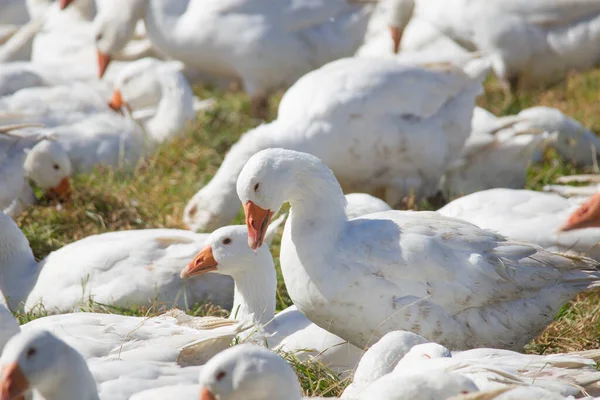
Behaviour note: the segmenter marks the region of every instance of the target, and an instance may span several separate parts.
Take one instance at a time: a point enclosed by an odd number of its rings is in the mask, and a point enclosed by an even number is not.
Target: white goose
[[[570,215],[581,206],[581,199],[566,199],[557,194],[540,192],[528,190],[518,190],[498,188],[478,192],[462,197],[451,202],[438,211],[442,216],[465,220],[482,228],[491,230],[512,239],[536,244],[548,250],[574,253],[588,256],[600,261],[600,229],[594,228],[565,232],[558,230],[566,223]]]
[[[194,96],[188,83],[175,65],[152,59],[142,59],[130,64],[119,73],[110,105],[114,110],[126,105],[132,109],[133,117],[139,116],[143,129],[132,119],[118,114],[108,107],[110,92],[103,87],[93,88],[83,83],[75,87],[32,88],[20,91],[5,100],[6,119],[0,111],[0,120],[38,122],[50,127],[45,131],[52,134],[68,153],[76,172],[88,172],[98,165],[118,167],[135,166],[140,158],[157,145],[167,140],[182,134],[186,125],[195,118],[196,111],[206,107],[210,104],[198,102]],[[155,106],[155,111],[147,109]]]
[[[244,88],[253,99],[255,110],[259,111],[271,91],[289,86],[304,74],[333,60],[352,55],[361,42],[372,6],[351,3],[345,0],[330,0],[281,2],[238,0],[215,0],[205,1],[193,0],[165,3],[159,0],[137,0],[128,2],[126,9],[120,1],[107,2],[94,22],[96,26],[96,42],[101,77],[113,54],[124,46],[131,36],[136,21],[143,17],[150,40],[162,53],[212,75],[221,76],[241,80]],[[235,33],[243,31],[242,35]]]
[[[42,330],[32,330],[15,335],[6,345],[0,359],[3,373],[0,381],[3,389],[2,396],[8,400],[18,399],[23,395],[33,394],[35,399],[42,398],[46,400],[129,400],[135,393],[152,388],[177,384],[194,384],[202,367],[190,367],[182,368],[172,363],[158,363],[150,361],[132,361],[116,359],[98,359],[86,361],[74,348],[49,332]]]
[[[600,373],[596,369],[596,362],[600,356],[600,352],[594,350],[586,352],[543,355],[529,355],[503,350],[482,348],[452,353],[447,348],[436,343],[416,344],[398,363],[391,373],[419,373],[426,374],[434,370],[443,370],[448,372],[461,374],[471,379],[481,391],[493,390],[512,384],[517,384],[542,387],[547,390],[566,396],[580,396],[586,393],[597,392],[599,387]]]
[[[227,307],[231,305],[233,283],[230,278],[216,275],[202,277],[189,284],[179,278],[179,272],[203,247],[206,236],[182,230],[156,229],[115,232],[92,236],[70,244],[50,254],[39,263],[35,259],[26,237],[10,217],[0,212],[0,245],[8,250],[0,252],[0,289],[6,298],[11,309],[16,310],[24,306],[28,311],[39,311],[40,306],[47,312],[69,312],[81,305],[89,305],[90,299],[103,304],[122,306],[151,305],[156,300],[159,304],[176,305],[182,308],[190,306],[197,302],[209,301]]]
[[[48,331],[74,349],[88,362],[101,398],[113,400],[121,399],[126,400],[134,393],[149,388],[153,388],[176,384],[196,383],[199,369],[186,366],[203,364],[216,354],[228,347],[237,334],[249,327],[220,318],[208,317],[191,317],[178,310],[173,310],[156,317],[135,317],[111,314],[79,313],[49,316],[36,319],[20,327],[15,319],[5,306],[0,305],[0,350],[14,336],[20,333],[33,334],[42,330]]]
[[[373,60],[353,58],[336,61],[306,75],[287,91],[279,106],[277,120],[260,126],[248,132],[231,148],[213,179],[187,203],[183,219],[191,229],[210,230],[228,224],[236,215],[239,209],[239,202],[235,195],[235,181],[245,162],[255,153],[268,147],[282,147],[311,153],[321,158],[335,173],[346,192],[360,191],[376,195],[394,207],[400,204],[404,196],[414,193],[418,196],[428,196],[437,193],[440,178],[450,163],[458,157],[469,133],[475,98],[481,90],[480,80],[470,78],[460,70],[449,67],[440,69],[401,65],[391,60]],[[408,98],[404,93],[413,93]]]
[[[361,350],[312,323],[293,306],[275,314],[277,281],[275,266],[270,253],[266,247],[253,252],[247,245],[247,231],[245,226],[227,226],[214,231],[207,240],[206,245],[181,273],[182,277],[198,276],[211,272],[232,276],[235,282],[233,305],[230,318],[241,321],[249,321],[262,327],[260,332],[251,332],[249,340],[275,348],[297,353],[301,357],[311,356],[334,371],[341,373],[350,371],[354,368],[362,354]]]
[[[527,170],[539,149],[551,141],[550,134],[538,126],[525,124],[521,124],[519,119],[511,121],[505,121],[483,109],[475,107],[472,122],[472,132],[466,142],[460,158],[449,166],[441,182],[441,188],[448,199],[482,190],[500,187],[507,188],[522,189],[525,185]]]
[[[255,249],[261,246],[271,216],[287,201],[292,205],[283,235],[280,260],[289,295],[299,310],[315,323],[358,347],[365,347],[391,330],[406,329],[455,349],[491,346],[518,350],[550,323],[558,309],[579,292],[597,287],[600,283],[599,264],[590,259],[551,253],[534,246],[508,240],[503,236],[487,231],[461,220],[444,217],[437,213],[390,211],[348,221],[344,211],[345,197],[331,170],[315,156],[284,149],[268,149],[255,154],[245,165],[238,179],[237,190],[245,210],[250,246]]]
[[[557,109],[539,106],[526,109],[517,114],[500,118],[476,106],[473,115],[471,136],[467,139],[461,158],[451,165],[446,172],[443,184],[443,190],[450,197],[472,193],[481,190],[501,187],[505,188],[520,189],[524,187],[527,167],[532,161],[541,161],[543,149],[550,147],[555,149],[565,160],[581,166],[596,165],[600,141],[594,133],[575,120],[568,117]]]
[[[67,154],[62,147],[52,139],[38,135],[24,138],[14,135],[9,135],[5,132],[24,126],[6,126],[0,128],[0,188],[0,210],[10,209],[12,214],[18,214],[23,206],[33,204],[35,200],[32,190],[25,178],[29,178],[50,197],[57,197],[63,200],[68,200],[70,192],[69,178],[71,174],[71,164]]]
[[[203,368],[200,374],[200,383],[202,387],[200,394],[200,400],[234,400],[242,398],[248,400],[298,400],[302,398],[301,391],[296,375],[287,363],[276,354],[259,346],[248,344],[242,344],[226,350],[211,359]],[[366,400],[399,400],[403,399],[430,400],[443,398],[457,394],[476,391],[475,385],[466,378],[456,374],[452,375],[441,371],[435,371],[428,376],[420,375],[413,375],[400,378],[386,390],[360,398]]]
[[[416,64],[439,63],[446,62],[461,67],[465,67],[470,63],[483,57],[480,52],[471,52],[461,46],[426,22],[415,18],[411,18],[414,6],[413,2],[402,0],[380,0],[372,14],[363,43],[355,55],[359,57],[394,58],[400,62]],[[407,41],[411,43],[412,48],[407,48]]]
[[[247,400],[300,400],[302,396],[302,391],[296,375],[290,366],[277,354],[260,346],[249,344],[241,344],[226,350],[212,358],[204,367],[200,375],[199,382],[202,388],[200,394],[200,400],[231,400],[243,398]]]
[[[426,343],[426,339],[413,333],[402,331],[394,331],[387,334],[369,349],[362,358],[357,368],[352,382],[343,393],[342,398],[347,399],[360,398],[369,392],[367,388],[377,382],[381,378],[389,374],[396,377],[411,374],[427,375],[432,371],[437,370],[464,375],[475,383],[478,389],[484,391],[516,384],[544,387],[556,393],[577,395],[583,390],[595,390],[600,374],[595,368],[596,361],[600,356],[600,352],[596,350],[543,356],[539,355],[527,355],[506,350],[483,348],[457,352],[451,352],[446,348],[436,343]],[[388,377],[384,381],[390,381],[394,378]]]
[[[546,400],[573,400],[573,396],[566,397],[539,387],[533,386],[525,386],[511,385],[499,389],[474,393],[468,394],[461,394],[447,398],[447,400],[523,400],[527,399]],[[586,399],[591,399],[590,397],[586,397]]]
[[[585,70],[593,67],[600,62],[600,55],[596,50],[600,44],[600,3],[594,0],[580,0],[565,2],[561,0],[497,0],[482,2],[467,0],[403,0],[415,4],[414,13],[417,17],[430,23],[454,40],[468,48],[479,50],[490,57],[496,75],[512,89],[537,87],[554,83],[563,79],[569,70]]]

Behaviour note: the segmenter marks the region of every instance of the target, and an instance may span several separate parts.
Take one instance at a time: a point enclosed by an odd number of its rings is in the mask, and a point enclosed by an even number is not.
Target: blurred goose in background
[[[46,138],[41,135],[22,137],[9,133],[17,129],[26,127],[30,125],[14,125],[12,126],[0,126],[0,210],[10,209],[12,214],[16,215],[20,212],[23,206],[31,204],[35,201],[35,197],[26,178],[30,179],[51,198],[57,197],[63,200],[68,200],[70,192],[69,178],[73,169],[68,156],[62,147],[51,138]]]
[[[428,67],[401,65],[392,60],[374,60],[359,58],[349,58],[333,62],[304,76],[285,93],[279,106],[277,120],[248,131],[231,148],[213,179],[187,203],[183,219],[191,229],[210,230],[227,224],[237,215],[240,205],[235,193],[235,182],[245,162],[258,151],[271,147],[279,147],[304,151],[320,157],[335,173],[346,192],[365,192],[381,198],[392,207],[400,206],[404,197],[413,194],[420,199],[437,193],[441,176],[449,165],[458,158],[471,129],[471,120],[476,97],[481,91],[481,76],[476,74],[474,78],[451,66]],[[408,98],[401,93],[413,93]]]
[[[564,160],[579,166],[597,166],[597,157],[600,141],[594,133],[575,120],[568,117],[557,109],[539,106],[526,109],[515,115],[498,117],[483,109],[476,107],[473,114],[472,131],[464,147],[462,157],[449,167],[442,182],[442,189],[448,198],[473,193],[477,191],[501,187],[521,190],[525,184],[527,168],[531,162],[542,162],[544,148],[554,148]]]
[[[0,253],[0,288],[12,310],[24,309],[36,313],[50,313],[71,312],[80,306],[88,307],[92,302],[123,307],[150,305],[156,303],[187,308],[201,302],[210,301],[216,305],[230,307],[232,302],[233,284],[230,278],[217,275],[208,275],[188,283],[179,277],[180,269],[203,248],[206,236],[182,230],[160,229],[137,230],[107,233],[91,236],[69,244],[51,253],[41,262],[36,261],[26,237],[12,219],[0,212],[0,245],[10,249]]]
[[[315,323],[358,347],[365,347],[391,330],[406,329],[454,349],[463,349],[488,346],[519,350],[549,324],[562,306],[580,292],[593,289],[600,285],[599,263],[591,259],[549,252],[539,247],[511,241],[507,238],[458,219],[448,218],[434,212],[387,211],[348,220],[344,210],[345,200],[340,186],[331,170],[315,156],[286,149],[266,149],[251,157],[238,176],[237,191],[245,211],[249,245],[254,249],[262,246],[268,220],[288,201],[291,206],[282,241],[280,257],[282,272],[290,298],[302,313]],[[360,324],[350,323],[360,319]]]
[[[52,333],[74,348],[87,360],[116,358],[120,360],[135,362],[142,362],[146,361],[172,363],[183,366],[203,364],[216,354],[228,347],[236,336],[250,326],[217,317],[193,317],[180,310],[173,309],[161,315],[150,317],[139,317],[113,314],[84,312],[46,316],[35,319],[21,326],[23,333],[38,330],[45,330]]]
[[[545,143],[551,142],[550,135],[541,128],[521,125],[519,120],[509,122],[497,117],[484,109],[476,107],[473,114],[471,134],[465,144],[460,158],[450,165],[442,178],[441,187],[446,198],[450,199],[463,195],[487,189],[501,187],[519,189],[525,186],[528,168],[538,148],[543,148]]]
[[[41,131],[53,135],[69,155],[75,172],[88,172],[98,165],[135,168],[139,159],[165,141],[185,133],[184,127],[196,117],[197,111],[205,110],[211,106],[212,100],[199,101],[193,94],[188,82],[180,72],[178,63],[168,63],[148,58],[131,63],[120,72],[111,98],[111,91],[106,84],[99,83],[96,87],[83,83],[70,86],[32,88],[19,91],[13,95],[0,100],[0,121],[22,121],[43,123],[49,128]],[[132,111],[121,116],[114,111],[124,107]]]
[[[359,57],[393,58],[400,62],[416,64],[450,63],[458,67],[467,67],[470,63],[480,61],[483,57],[482,53],[469,51],[462,47],[429,24],[417,18],[412,18],[414,3],[410,1],[400,0],[380,0],[377,4],[370,19],[363,43],[354,54]],[[411,49],[406,45],[407,39],[412,45]],[[407,31],[408,38],[404,36]],[[423,42],[419,45],[413,44]]]
[[[120,50],[130,38],[137,20],[143,17],[150,41],[163,53],[209,74],[240,80],[244,89],[253,98],[253,106],[256,113],[263,113],[268,95],[274,90],[288,87],[302,75],[335,59],[352,55],[361,43],[373,5],[367,4],[353,4],[345,0],[329,0],[285,2],[251,1],[192,0],[173,2],[135,0],[127,2],[126,8],[121,1],[106,1],[94,23],[100,77],[116,52]],[[81,0],[66,0],[67,4]],[[242,35],[233,32],[244,32]]]
[[[595,228],[568,232],[564,232],[559,229],[566,223],[570,215],[581,206],[582,198],[566,199],[557,194],[526,190],[519,190],[496,188],[471,194],[457,199],[437,211],[447,217],[458,218],[474,224],[482,228],[494,231],[511,239],[536,244],[548,250],[586,255],[600,261],[600,229]]]
[[[231,276],[235,281],[233,306],[231,310],[230,319],[251,322],[259,327],[248,334],[246,339],[268,347],[296,353],[301,360],[309,356],[337,373],[346,373],[355,367],[363,351],[349,344],[344,340],[315,325],[293,306],[275,314],[277,290],[277,275],[271,254],[266,247],[259,249],[255,252],[247,246],[247,231],[245,225],[223,227],[210,234],[206,245],[181,273],[182,278],[204,275],[210,272]]]
[[[587,197],[592,196],[599,192],[600,192],[600,174],[581,174],[579,175],[572,175],[562,176],[556,179],[557,184],[544,185],[543,191],[556,193],[564,197]],[[582,184],[586,184],[588,185],[576,186],[571,186],[572,183]]]
[[[431,24],[453,40],[468,50],[477,50],[485,54],[490,58],[495,73],[505,84],[506,88],[511,90],[535,88],[552,84],[564,79],[569,69],[582,71],[596,66],[600,61],[600,2],[593,0],[578,0],[566,2],[561,0],[496,0],[483,2],[468,0],[399,0],[410,4],[401,8],[407,12],[413,10],[415,16]],[[409,18],[402,16],[402,22]]]

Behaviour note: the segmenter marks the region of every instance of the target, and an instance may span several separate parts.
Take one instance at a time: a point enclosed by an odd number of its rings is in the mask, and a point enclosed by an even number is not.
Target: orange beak
[[[191,277],[196,275],[200,275],[208,272],[216,270],[218,264],[213,255],[212,248],[210,245],[202,249],[188,265],[181,271],[180,276],[182,279]]]
[[[390,26],[389,25],[389,29],[392,37],[393,43],[393,50],[394,54],[397,54],[400,48],[401,41],[402,37],[402,32],[398,27]]]
[[[210,391],[210,390],[204,387],[201,390],[199,400],[216,400],[216,398]]]
[[[63,201],[70,201],[71,189],[69,179],[65,176],[60,182],[58,186],[47,191],[46,194],[50,199],[59,199]]]
[[[29,390],[29,383],[19,366],[17,362],[15,362],[2,368],[2,376],[0,382],[0,400],[20,400],[24,399],[24,394]]]
[[[59,4],[60,10],[63,10],[69,6],[73,1],[74,0],[59,0]]]
[[[596,228],[600,227],[600,193],[598,193],[593,196],[570,215],[566,223],[558,229],[564,232],[578,229],[589,228]]]
[[[119,89],[115,89],[113,93],[112,97],[109,103],[109,107],[115,111],[120,112],[121,108],[126,104],[123,100],[121,93]]]
[[[98,64],[99,72],[99,78],[102,78],[111,60],[111,58],[109,55],[102,53],[99,51],[97,51]]]
[[[265,235],[272,218],[273,212],[269,210],[265,210],[255,205],[252,201],[248,201],[243,207],[245,212],[247,229],[248,229],[248,245],[254,250],[262,246]]]

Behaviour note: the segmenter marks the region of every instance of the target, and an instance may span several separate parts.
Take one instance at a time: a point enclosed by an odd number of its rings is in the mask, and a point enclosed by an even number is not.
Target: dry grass
[[[249,99],[244,94],[224,93],[204,88],[196,88],[199,97],[214,97],[218,101],[215,109],[199,116],[182,137],[163,147],[133,171],[122,172],[100,169],[91,174],[75,177],[73,201],[62,209],[48,203],[28,210],[17,221],[27,236],[37,257],[42,259],[51,251],[71,242],[93,234],[117,230],[165,227],[182,228],[182,213],[187,200],[213,176],[228,149],[242,133],[261,122],[250,117]],[[600,69],[586,74],[571,76],[568,82],[546,91],[519,96],[514,103],[506,108],[500,87],[492,78],[487,82],[485,94],[478,103],[499,115],[519,112],[523,108],[540,104],[556,107],[600,133]],[[564,308],[551,326],[537,339],[527,346],[527,352],[547,353],[598,348],[600,339],[600,293],[580,296]],[[288,355],[288,359],[296,368],[306,393],[312,395],[339,395],[345,384],[320,365],[300,361]],[[561,175],[581,172],[549,152],[543,165],[530,167],[527,187],[537,189]],[[122,309],[94,304],[94,309],[130,315],[147,315],[161,312],[161,307]],[[278,308],[284,308],[291,303],[281,279],[279,279]],[[193,312],[199,315],[223,313],[200,305]],[[270,115],[272,119],[275,114],[276,102],[272,102]],[[22,322],[32,319],[32,315],[19,315]],[[278,243],[276,239],[274,255],[278,255]],[[239,215],[236,223],[243,222]]]

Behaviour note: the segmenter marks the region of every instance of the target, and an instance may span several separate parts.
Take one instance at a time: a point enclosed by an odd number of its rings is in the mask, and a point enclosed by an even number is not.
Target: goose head
[[[281,207],[285,201],[289,201],[297,186],[302,186],[298,189],[308,192],[320,194],[325,187],[320,183],[339,185],[330,169],[318,158],[312,155],[291,150],[276,148],[259,151],[249,159],[243,168],[237,180],[237,192],[244,209],[248,231],[248,244],[253,250],[262,246],[266,232],[272,217]],[[324,179],[313,179],[322,174]],[[343,201],[345,206],[345,197],[341,196]]]
[[[570,215],[565,224],[562,225],[558,230],[564,232],[578,229],[589,228],[596,228],[600,227],[600,193],[597,193],[589,199]]]
[[[156,107],[161,97],[161,86],[158,78],[159,68],[164,63],[156,59],[150,58],[145,58],[130,63],[119,72],[114,85],[114,91],[111,99],[109,103],[109,107],[116,111],[120,111],[123,106],[133,109],[139,109],[151,107]]]
[[[344,397],[348,396],[352,397],[377,380],[393,371],[396,365],[410,350],[414,346],[428,342],[425,338],[412,332],[402,331],[392,331],[383,336],[380,340],[369,348],[362,357],[356,369],[352,384],[348,387],[344,393]]]
[[[205,246],[196,256],[192,261],[181,273],[181,277],[185,278],[210,272],[214,272],[235,277],[247,272],[253,267],[266,266],[272,268],[271,256],[269,250],[265,247],[259,249],[255,252],[250,249],[247,244],[247,234],[246,227],[242,225],[228,226],[218,229],[209,235]]]
[[[94,19],[93,24],[94,35],[97,51],[99,78],[103,76],[114,54],[123,49],[129,40],[133,37],[137,20],[143,17],[145,12],[146,0],[129,0],[125,2],[119,1],[103,1],[102,6],[98,13]],[[61,0],[60,6],[62,10],[77,0]]]
[[[263,347],[251,344],[242,344],[230,348],[213,357],[203,368],[200,374],[200,382],[202,386],[200,400],[260,400],[264,399],[281,400],[301,400],[301,389],[297,377],[292,369],[282,357]]]
[[[437,343],[424,343],[413,346],[399,362],[394,369],[397,370],[407,370],[412,363],[424,361],[425,360],[441,358],[451,358],[452,355],[449,349]]]
[[[24,166],[27,176],[51,198],[58,198],[65,201],[69,199],[70,195],[70,191],[69,177],[72,172],[72,166],[68,155],[62,144],[50,139],[45,139],[36,144],[27,154],[25,159]]]
[[[394,53],[398,53],[400,46],[403,32],[413,15],[415,5],[413,0],[390,0],[390,10],[389,10],[387,23],[393,40],[393,49]]]
[[[75,394],[79,398],[88,400],[97,399],[96,386],[83,358],[79,355],[77,351],[49,332],[43,331],[30,330],[21,333],[10,339],[6,345],[0,358],[2,373],[0,380],[0,399],[5,400],[21,399],[23,395],[35,389],[42,394],[44,399],[76,398],[65,394]],[[73,392],[74,387],[82,387],[87,385],[88,395],[81,391]]]

